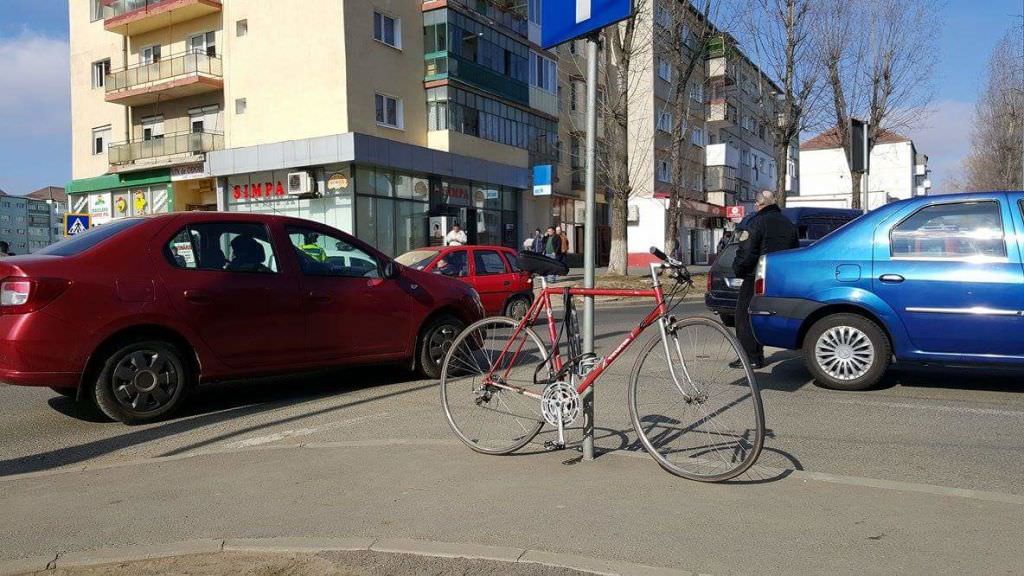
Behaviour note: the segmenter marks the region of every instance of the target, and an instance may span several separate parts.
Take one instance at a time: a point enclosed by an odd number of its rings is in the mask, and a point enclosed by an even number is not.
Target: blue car
[[[755,280],[755,297],[750,306],[752,328],[763,345],[803,351],[807,367],[819,385],[840,390],[862,390],[876,385],[893,362],[965,366],[999,365],[1024,366],[1024,266],[1021,261],[1024,250],[1024,192],[993,192],[915,198],[887,205],[860,218],[807,248],[777,253],[761,258]]]

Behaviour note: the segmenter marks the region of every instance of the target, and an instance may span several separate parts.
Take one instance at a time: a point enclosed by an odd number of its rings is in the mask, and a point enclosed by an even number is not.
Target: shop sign
[[[552,193],[552,165],[538,165],[533,168],[533,196],[550,196]]]
[[[114,210],[114,217],[118,218],[130,216],[131,215],[130,194],[126,192],[115,194],[113,202]]]
[[[738,223],[742,221],[745,215],[745,207],[741,205],[737,205],[733,206],[729,206],[725,207],[725,216],[733,222]]]
[[[447,194],[446,203],[449,203],[464,206],[470,205],[472,197],[469,189],[460,185],[449,184],[446,189]]]
[[[429,223],[430,233],[429,242],[431,246],[441,246],[444,244],[444,240],[448,227],[448,217],[444,216],[435,216],[429,218]]]
[[[111,205],[111,196],[110,192],[104,192],[89,195],[88,208],[88,212],[94,225],[101,225],[110,222],[112,218]]]
[[[285,187],[281,181],[277,181],[276,184],[272,182],[245,184],[235,184],[232,188],[232,195],[235,201],[242,200],[256,199],[286,196]]]
[[[172,181],[186,180],[191,179],[208,177],[203,162],[183,165],[173,166],[170,169],[170,177]]]
[[[341,191],[347,189],[349,185],[349,177],[347,173],[342,172],[338,172],[329,176],[327,180],[326,187],[328,191],[335,192]]]

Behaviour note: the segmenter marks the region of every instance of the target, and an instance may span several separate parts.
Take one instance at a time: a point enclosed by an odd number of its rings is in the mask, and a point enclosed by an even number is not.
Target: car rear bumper
[[[806,319],[816,310],[821,307],[820,303],[806,299],[754,296],[749,309],[752,328],[756,338],[762,345],[787,349],[797,349],[801,347],[800,336],[800,331]]]
[[[707,308],[716,313],[735,314],[738,297],[734,294],[727,293],[723,294],[716,292],[710,292],[705,294],[705,303]]]

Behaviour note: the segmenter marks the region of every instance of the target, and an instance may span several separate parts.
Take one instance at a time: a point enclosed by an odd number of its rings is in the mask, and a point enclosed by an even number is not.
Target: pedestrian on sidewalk
[[[558,260],[565,265],[566,255],[569,250],[569,241],[567,236],[561,226],[556,226],[555,231],[556,236],[560,239],[560,250]]]
[[[5,241],[0,241],[0,258],[15,256],[10,251],[9,243]]]
[[[754,337],[750,322],[749,307],[754,294],[754,278],[760,256],[775,252],[799,247],[798,229],[781,211],[773,191],[763,190],[757,194],[755,201],[757,212],[749,221],[746,228],[739,236],[739,247],[733,265],[733,270],[736,276],[743,279],[740,290],[735,316],[736,334],[754,368],[761,368],[764,364],[763,348]],[[738,359],[729,365],[734,368],[742,367],[742,362]]]
[[[544,240],[544,255],[555,260],[561,261],[560,256],[562,252],[561,248],[562,246],[561,238],[557,235],[555,227],[548,227]],[[553,275],[549,275],[546,279],[548,283],[553,283],[557,281],[557,276]]]

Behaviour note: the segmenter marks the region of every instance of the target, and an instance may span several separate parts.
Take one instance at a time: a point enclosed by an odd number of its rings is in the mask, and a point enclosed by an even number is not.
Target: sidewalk
[[[1014,572],[1024,565],[1024,551],[1019,542],[1024,514],[1024,497],[930,486],[762,469],[745,484],[713,485],[685,481],[665,473],[644,453],[620,451],[583,463],[574,450],[503,457],[482,456],[453,441],[418,439],[379,440],[216,452],[151,460],[92,469],[43,473],[0,479],[0,559],[50,556],[77,550],[210,539],[294,537],[396,538],[520,548],[715,574],[989,574]]]

